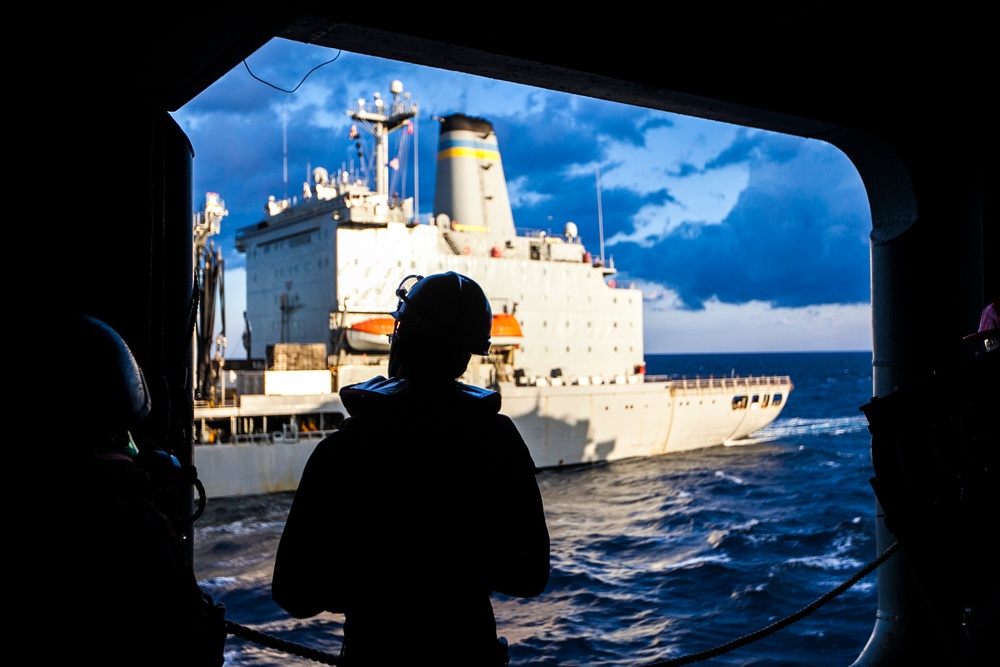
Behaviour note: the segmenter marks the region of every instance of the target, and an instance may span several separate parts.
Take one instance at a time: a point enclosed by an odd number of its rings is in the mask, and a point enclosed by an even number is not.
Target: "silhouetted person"
[[[996,631],[1000,624],[1000,580],[996,576],[996,556],[991,544],[984,543],[982,536],[1000,533],[1000,450],[998,443],[997,407],[1000,403],[1000,320],[995,299],[983,309],[978,330],[963,337],[954,347],[948,347],[940,365],[899,388],[861,407],[869,421],[874,478],[870,481],[883,511],[885,528],[898,540],[907,569],[920,593],[912,598],[924,606],[915,610],[915,616],[925,615],[942,641],[939,655],[928,654],[928,662],[969,667],[996,663]]]
[[[144,375],[124,340],[108,324],[89,316],[70,317],[61,332],[73,353],[62,379],[69,383],[64,417],[72,429],[46,450],[51,485],[47,499],[55,499],[55,511],[43,525],[46,558],[56,558],[56,565],[48,567],[42,583],[48,588],[49,621],[59,621],[38,657],[51,664],[222,666],[226,631],[223,605],[217,605],[199,589],[176,525],[155,502],[179,467],[177,459],[152,445],[136,444],[131,433],[150,412],[151,399]]]
[[[389,376],[342,388],[340,395],[350,415],[340,429],[318,444],[304,470],[277,550],[272,585],[272,598],[295,618],[311,617],[324,611],[345,614],[343,664],[348,667],[417,664],[481,666],[506,664],[506,650],[498,640],[490,593],[530,598],[543,592],[549,577],[549,537],[531,455],[511,419],[500,413],[500,394],[457,382],[473,355],[488,354],[492,321],[490,306],[480,286],[465,276],[451,272],[405,280],[396,293],[399,298],[389,356]]]
[[[1000,300],[995,299],[984,307],[980,317],[980,321],[977,332],[965,336],[963,340],[970,341],[982,341],[985,351],[992,351],[998,347],[998,337],[1000,337]]]

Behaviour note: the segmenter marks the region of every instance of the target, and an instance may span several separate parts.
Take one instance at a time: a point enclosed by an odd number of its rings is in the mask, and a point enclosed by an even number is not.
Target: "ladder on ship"
[[[463,253],[462,249],[458,245],[448,232],[443,232],[442,236],[445,241],[455,255],[462,255]]]

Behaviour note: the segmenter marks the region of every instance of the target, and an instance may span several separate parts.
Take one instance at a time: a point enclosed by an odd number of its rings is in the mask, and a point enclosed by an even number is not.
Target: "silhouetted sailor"
[[[60,330],[75,354],[66,379],[76,383],[67,397],[66,422],[73,428],[49,449],[47,500],[52,500],[55,511],[43,524],[46,555],[57,560],[43,577],[49,614],[44,620],[60,622],[39,654],[41,661],[59,664],[222,666],[226,631],[223,606],[215,604],[198,587],[178,526],[157,503],[179,462],[166,451],[133,439],[132,433],[150,412],[152,401],[143,373],[122,336],[104,322],[89,316],[74,316]]]
[[[490,597],[493,591],[522,598],[542,594],[549,577],[549,537],[531,455],[511,419],[500,413],[500,394],[458,382],[473,355],[488,355],[492,318],[489,302],[478,284],[463,275],[450,272],[426,277],[412,276],[401,283],[389,356],[389,376],[342,388],[340,394],[350,415],[339,430],[318,444],[304,469],[277,552],[272,583],[273,599],[293,616],[303,619],[325,611],[345,614],[343,664],[349,667],[404,664],[424,660],[433,665],[503,665],[507,660],[504,644],[499,641]]]

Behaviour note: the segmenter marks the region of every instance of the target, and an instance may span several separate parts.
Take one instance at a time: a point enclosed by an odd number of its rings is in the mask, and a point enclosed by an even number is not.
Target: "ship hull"
[[[527,443],[537,467],[547,468],[661,455],[679,451],[714,446],[741,439],[775,420],[784,404],[757,409],[732,407],[734,396],[787,395],[792,386],[785,378],[774,378],[772,382],[752,383],[744,377],[738,385],[720,380],[651,382],[632,384],[617,384],[529,387],[501,384],[504,412],[512,418]]]
[[[721,445],[742,439],[776,419],[793,387],[787,376],[612,383],[596,385],[520,385],[500,382],[504,413],[511,417],[528,446],[536,466],[542,469],[568,467],[640,457],[659,456],[674,452]],[[335,429],[298,430],[285,427],[281,429],[236,437],[226,444],[202,444],[195,447],[194,461],[208,498],[295,491],[303,468],[316,443]],[[260,419],[269,409],[274,420],[294,407],[297,413],[295,424],[308,424],[311,415],[347,414],[337,394],[294,397],[264,397],[243,407],[196,408],[196,418],[202,421]]]

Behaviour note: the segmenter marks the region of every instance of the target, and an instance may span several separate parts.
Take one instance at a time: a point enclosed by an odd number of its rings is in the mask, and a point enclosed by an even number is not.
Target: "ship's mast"
[[[362,124],[375,139],[375,193],[388,196],[388,136],[391,132],[407,125],[418,112],[417,104],[411,102],[409,93],[404,93],[401,81],[395,79],[391,84],[392,101],[387,110],[385,101],[379,93],[375,93],[370,109],[367,100],[358,99],[358,110],[345,112],[355,121]]]
[[[605,261],[604,238],[603,219],[600,176],[600,167],[598,163],[596,170],[596,184],[598,211],[599,236],[600,246],[600,260],[603,267]]]

